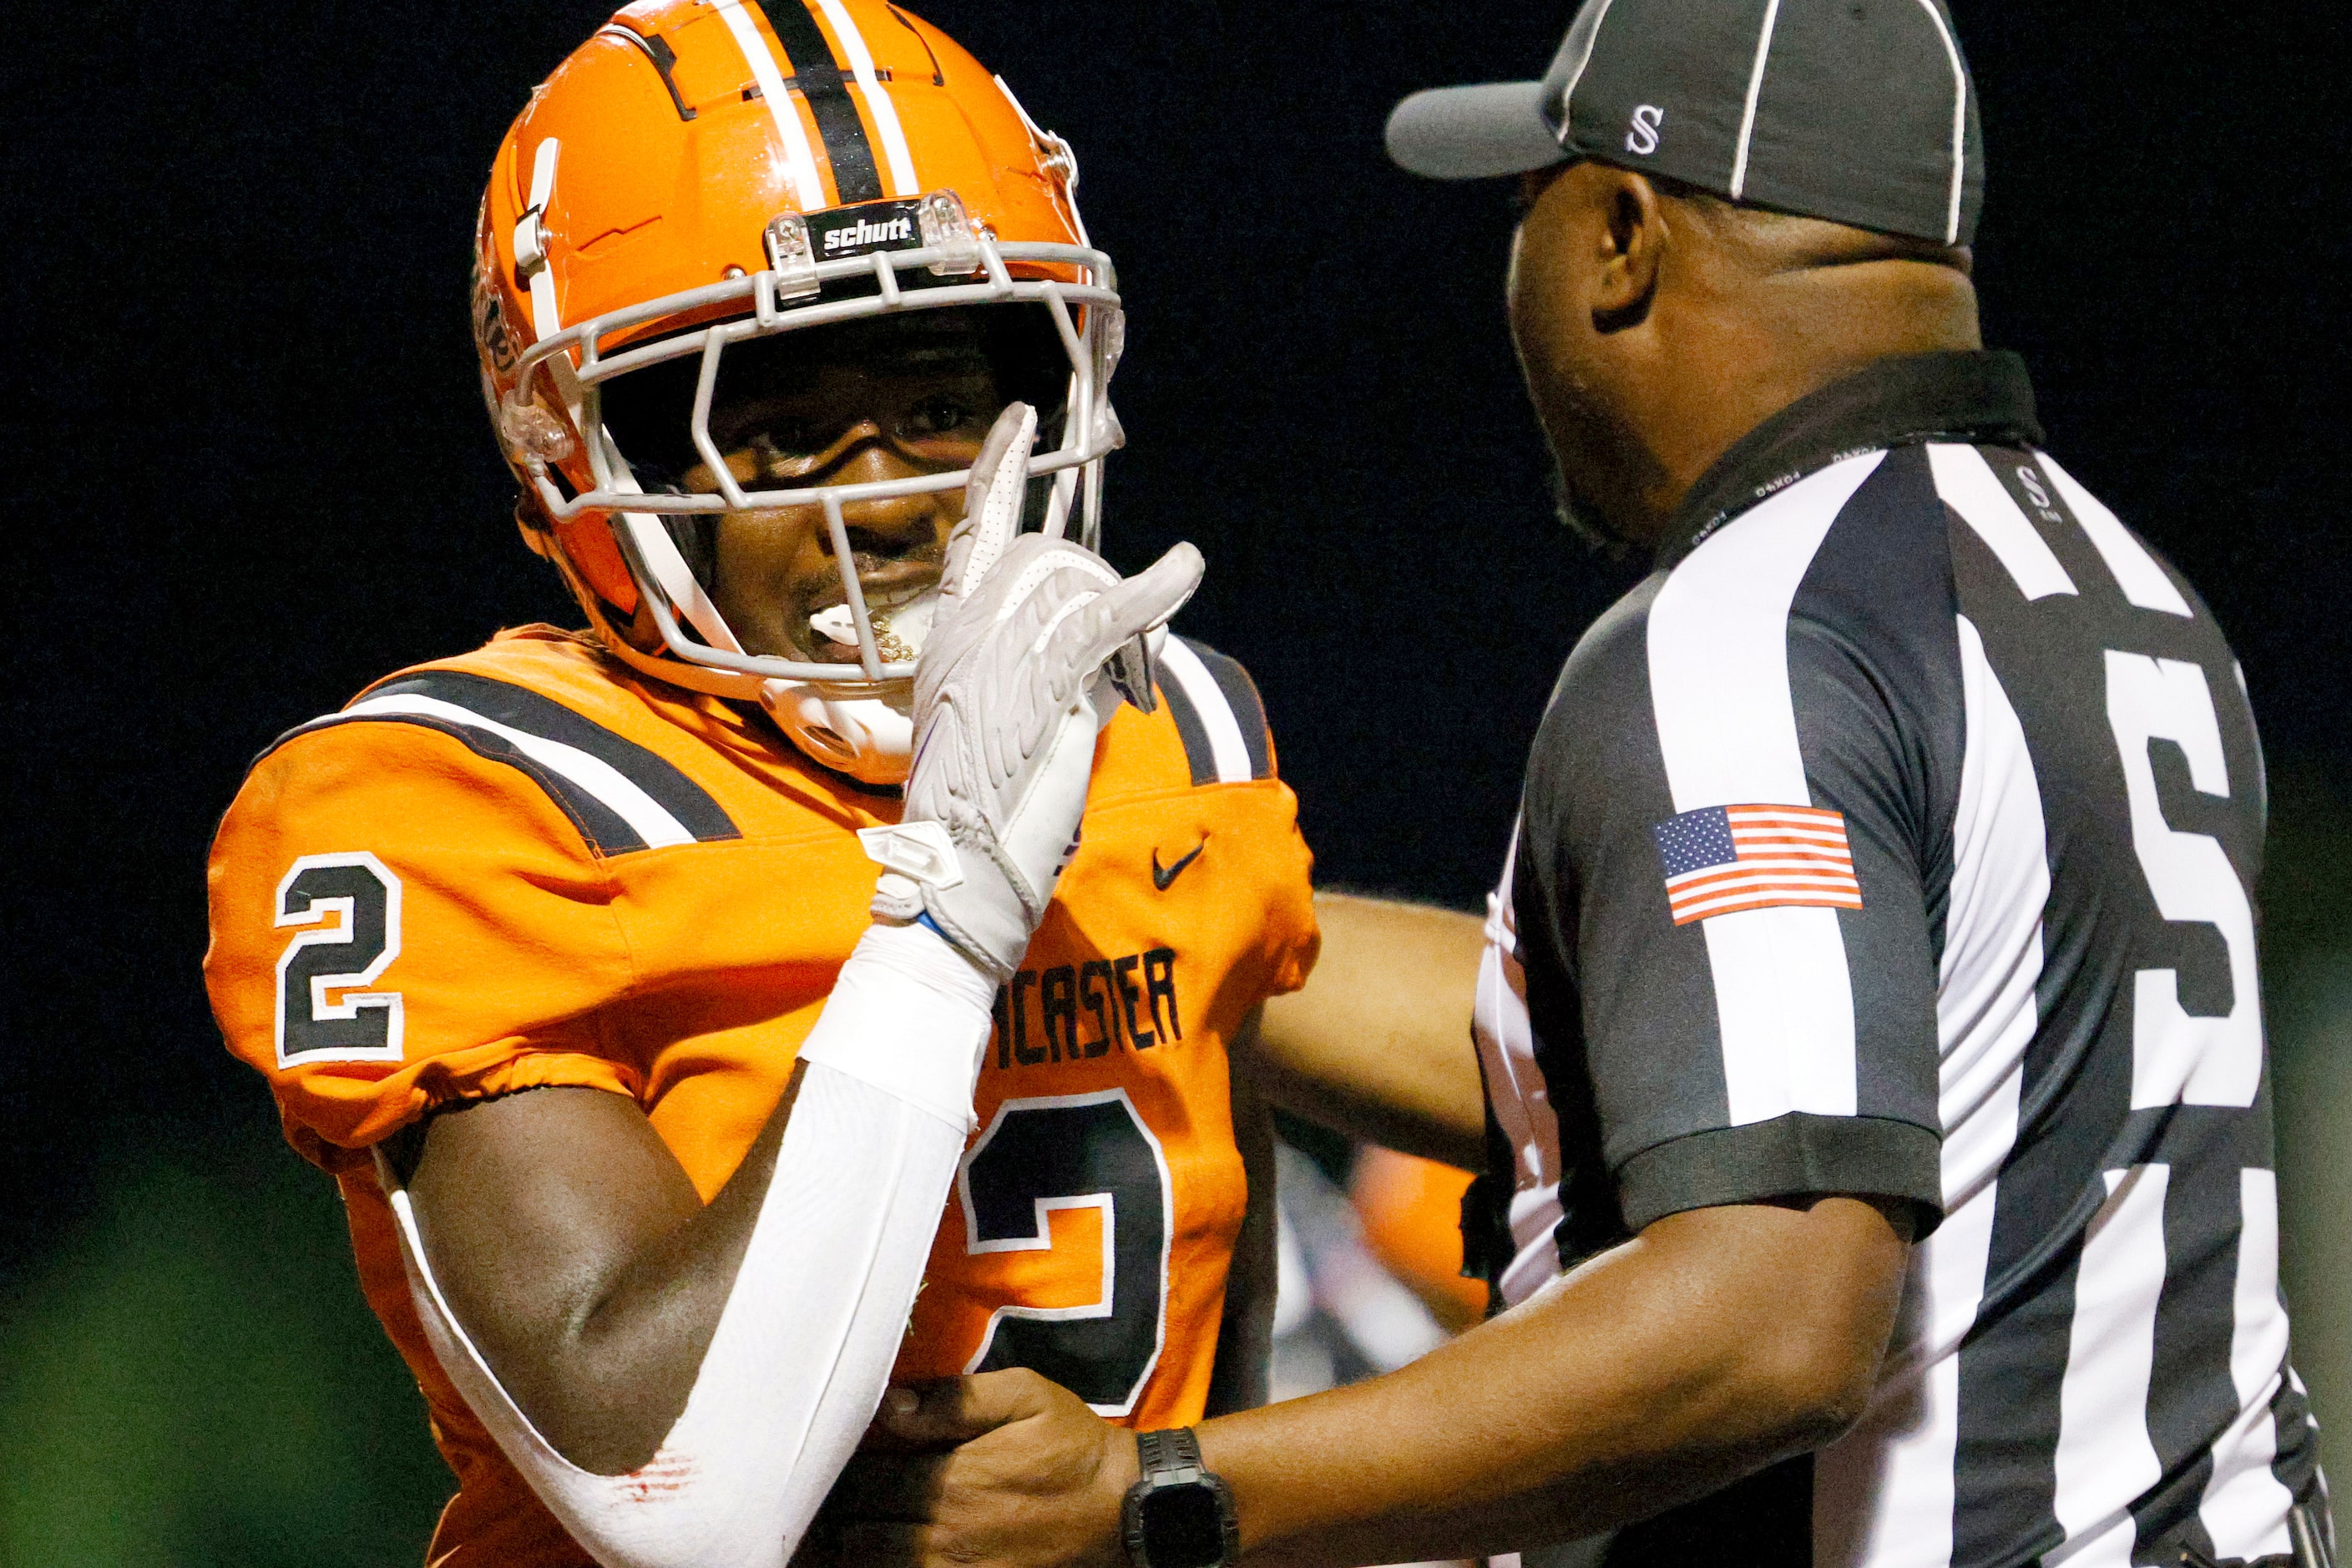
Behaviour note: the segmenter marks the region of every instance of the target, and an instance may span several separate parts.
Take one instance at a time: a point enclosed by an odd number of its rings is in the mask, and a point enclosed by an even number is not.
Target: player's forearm
[[[1306,988],[1267,1003],[1257,1037],[1244,1058],[1265,1097],[1280,1108],[1360,1139],[1472,1169],[1483,1161],[1484,1098],[1468,1029],[1484,938],[1478,919],[1457,911],[1326,891],[1316,898],[1324,945]]]
[[[1389,1560],[1463,1558],[1578,1537],[1635,1520],[1832,1438],[1859,1414],[1890,1331],[1902,1273],[1903,1242],[1868,1205],[1833,1198],[1808,1212],[1723,1210],[1675,1216],[1557,1283],[1534,1300],[1383,1379],[1211,1422],[1200,1430],[1205,1458],[1235,1489],[1247,1562],[1292,1568]]]

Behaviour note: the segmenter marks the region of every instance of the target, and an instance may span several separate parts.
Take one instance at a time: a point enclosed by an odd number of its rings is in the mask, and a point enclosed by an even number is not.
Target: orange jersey
[[[796,1055],[860,932],[877,872],[854,833],[898,818],[899,795],[863,789],[807,762],[756,711],[636,676],[580,637],[535,626],[378,684],[343,710],[283,736],[247,778],[212,847],[207,988],[230,1050],[268,1075],[292,1145],[340,1178],[365,1294],[418,1380],[459,1489],[435,1540],[435,1564],[585,1564],[444,1377],[418,1325],[369,1147],[441,1106],[545,1085],[591,1086],[635,1098],[706,1200],[725,1184],[780,1099]],[[1100,740],[1080,844],[1021,970],[1003,989],[977,1094],[978,1126],[944,1216],[897,1375],[911,1380],[1019,1363],[1055,1377],[1109,1416],[1148,1428],[1202,1417],[1246,1184],[1233,1136],[1225,1042],[1259,1001],[1302,984],[1317,948],[1307,854],[1246,675],[1215,654],[1171,640],[1157,715],[1123,709]]]

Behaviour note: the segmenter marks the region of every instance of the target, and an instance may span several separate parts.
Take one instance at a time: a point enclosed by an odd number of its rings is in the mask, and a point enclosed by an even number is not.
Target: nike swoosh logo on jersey
[[[1180,874],[1197,859],[1205,847],[1205,838],[1199,845],[1177,861],[1164,868],[1160,866],[1156,847],[1151,852],[1152,877],[1155,887],[1160,891],[1166,891]]]

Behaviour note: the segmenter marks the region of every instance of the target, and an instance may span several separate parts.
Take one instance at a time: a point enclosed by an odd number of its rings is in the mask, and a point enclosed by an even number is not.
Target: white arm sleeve
[[[877,925],[863,937],[799,1057],[807,1066],[740,1271],[683,1412],[650,1462],[627,1475],[598,1476],[572,1465],[531,1426],[450,1312],[425,1257],[408,1197],[381,1158],[377,1163],[398,1223],[412,1294],[434,1352],[475,1413],[555,1516],[605,1568],[782,1568],[862,1434],[886,1388],[971,1121],[971,1089],[990,1033],[992,983],[929,929]]]

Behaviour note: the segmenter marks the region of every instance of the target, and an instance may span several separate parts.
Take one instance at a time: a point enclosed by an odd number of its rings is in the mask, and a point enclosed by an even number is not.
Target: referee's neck
[[[1539,191],[1516,237],[1510,287],[1511,326],[1533,400],[1578,509],[1631,544],[1654,547],[1694,485],[1742,437],[1798,400],[1885,358],[1982,347],[1969,251],[1675,192],[1636,173],[1589,162],[1571,165]]]
[[[1660,340],[1653,374],[1628,386],[1627,432],[1644,446],[1646,459],[1633,468],[1654,478],[1638,497],[1628,531],[1644,544],[1654,544],[1694,485],[1740,439],[1794,403],[1885,358],[1982,348],[1974,287],[1962,270],[1906,258],[1795,267],[1762,272],[1725,267],[1671,298],[1662,297],[1654,311]]]

